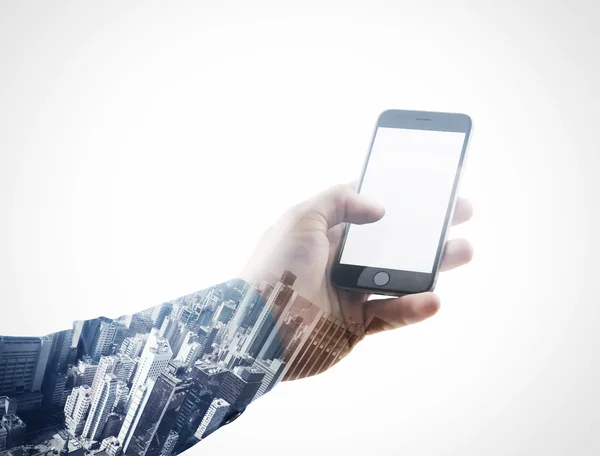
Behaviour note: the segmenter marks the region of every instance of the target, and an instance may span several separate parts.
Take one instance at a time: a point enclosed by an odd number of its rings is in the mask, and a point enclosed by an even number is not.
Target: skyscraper
[[[224,367],[206,362],[202,361],[197,361],[191,373],[192,377],[192,384],[175,422],[174,430],[178,435],[178,439],[174,446],[174,452],[178,453],[185,449],[189,438],[193,436],[201,422],[210,405],[217,394],[223,382],[224,377],[227,371]]]
[[[258,358],[267,360],[271,360],[279,358],[282,359],[285,350],[289,345],[302,324],[303,320],[301,316],[288,316],[284,313],[274,327],[265,342],[258,355]]]
[[[135,368],[136,363],[131,357],[125,354],[116,354],[117,362],[114,373],[119,381],[128,382],[131,378],[131,376]]]
[[[116,439],[118,435],[122,425],[125,417],[124,414],[116,413],[109,413],[100,438],[101,442],[110,437],[114,437]]]
[[[233,316],[236,310],[236,303],[230,300],[226,301],[223,301],[219,307],[218,307],[217,311],[213,317],[214,321],[223,323],[228,324]]]
[[[100,322],[98,334],[93,346],[92,351],[90,355],[94,361],[98,361],[101,357],[109,354],[111,350],[111,346],[115,337],[117,329],[115,324],[111,321],[103,321]]]
[[[188,332],[189,332],[189,328],[180,322],[178,322],[173,335],[169,340],[169,344],[173,352],[173,353],[177,353],[180,349],[185,339]]]
[[[202,350],[202,346],[198,341],[194,341],[190,343],[184,343],[181,348],[178,355],[178,359],[181,360],[182,364],[190,368],[199,357]]]
[[[124,341],[128,337],[136,336],[122,321],[112,321],[115,326],[115,334],[111,348],[109,354],[113,354],[118,352]]]
[[[0,396],[0,418],[5,415],[16,414],[17,404],[17,402],[13,399],[8,398],[10,397],[4,396]]]
[[[295,298],[297,294],[290,285],[293,281],[294,276],[286,271],[279,282],[275,286],[250,333],[242,346],[242,351],[255,358],[263,348],[267,339],[273,330],[276,329],[276,323],[284,311],[287,305]]]
[[[171,317],[166,316],[163,320],[163,322],[160,328],[158,335],[168,340],[172,338],[177,328],[178,321]]]
[[[63,396],[68,377],[66,373],[47,373],[44,381],[43,394],[44,392],[43,403],[43,408],[50,409],[59,407],[62,401]]]
[[[66,373],[68,356],[73,343],[74,329],[60,331],[54,335],[50,351],[49,361],[48,362],[47,371],[53,373]]]
[[[144,408],[140,412],[141,416],[128,445],[124,447],[126,456],[158,456],[169,435],[178,413],[190,387],[190,383],[177,378],[165,372],[157,379]]]
[[[161,452],[161,456],[172,456],[173,452],[177,443],[179,439],[179,435],[178,433],[174,431],[170,431],[164,444]]]
[[[151,316],[138,313],[132,315],[128,322],[126,322],[132,334],[145,334],[149,332],[153,326],[153,322]]]
[[[96,372],[98,368],[98,364],[89,357],[85,357],[82,359],[80,359],[74,369],[75,375],[80,378],[79,383],[81,385],[86,385],[91,386],[93,382]]]
[[[108,318],[103,317],[91,320],[88,320],[83,323],[79,345],[80,354],[90,356],[93,361],[99,361],[100,357],[109,354],[116,332],[116,325]]]
[[[99,361],[92,383],[92,401],[96,393],[101,389],[103,384],[105,380],[105,376],[114,372],[117,362],[117,356],[102,356]]]
[[[73,389],[73,390],[67,399],[64,410],[65,416],[65,425],[72,436],[79,436],[83,430],[91,403],[91,387],[84,385]]]
[[[119,349],[119,353],[126,355],[133,359],[137,358],[141,353],[146,343],[148,338],[148,334],[137,334],[134,336],[125,338]]]
[[[219,327],[214,327],[210,328],[206,327],[201,327],[200,330],[207,335],[202,342],[202,348],[201,355],[212,353],[213,349],[213,344],[215,341],[219,331]]]
[[[118,381],[117,384],[116,394],[114,408],[113,406],[113,411],[122,414],[126,413],[127,409],[127,404],[130,391],[126,383],[122,381]]]
[[[115,402],[117,385],[117,377],[110,373],[105,375],[101,385],[98,386],[98,390],[93,393],[90,411],[83,430],[82,437],[91,440],[99,440],[108,416],[111,412]]]
[[[265,375],[257,392],[253,399],[254,400],[270,391],[280,380],[284,371],[286,364],[280,360],[276,359],[269,361],[258,359],[253,365],[254,368],[259,370],[265,374]]]
[[[23,444],[25,439],[26,430],[26,426],[24,422],[17,416],[13,414],[8,415],[4,415],[0,421],[0,428],[4,428],[6,431],[6,448],[9,449]]]
[[[261,299],[261,297],[252,287],[247,287],[233,316],[228,324],[224,337],[224,341],[231,342],[236,334],[240,329],[243,323],[256,303],[256,300]]]
[[[152,314],[152,320],[154,327],[160,328],[162,325],[165,318],[172,313],[173,304],[169,302],[166,302],[154,308]]]
[[[155,381],[158,377],[166,368],[172,357],[172,352],[168,342],[165,338],[158,336],[154,333],[151,333],[147,343],[140,357],[131,389],[132,393],[135,392],[140,385],[144,385],[149,380]]]
[[[145,384],[141,384],[132,391],[127,412],[118,436],[118,439],[121,443],[124,449],[128,447],[130,441],[136,428],[154,385],[154,381],[148,380]]]
[[[49,358],[52,341],[51,337],[12,337],[0,336],[0,395],[7,395],[11,396],[23,393],[41,390],[42,383]]]
[[[234,411],[243,411],[251,402],[260,388],[265,373],[256,368],[248,367],[238,367],[231,371],[227,371],[225,375],[217,396],[226,400]]]
[[[195,437],[200,440],[209,435],[221,426],[226,419],[229,411],[231,410],[231,405],[225,400],[221,398],[215,398],[212,402],[207,412],[197,430],[195,434]]]
[[[0,452],[5,451],[7,448],[7,432],[3,425],[0,422]]]

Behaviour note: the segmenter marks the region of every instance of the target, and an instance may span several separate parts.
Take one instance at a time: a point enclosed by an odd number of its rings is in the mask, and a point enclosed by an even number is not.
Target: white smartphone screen
[[[361,194],[383,205],[387,211],[382,219],[372,224],[350,226],[340,260],[342,264],[428,273],[432,272],[465,139],[465,133],[379,127],[376,132],[370,155],[360,190]]]

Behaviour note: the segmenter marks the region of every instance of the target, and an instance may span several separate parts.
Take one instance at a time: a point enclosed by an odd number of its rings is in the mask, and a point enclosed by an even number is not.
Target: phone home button
[[[389,274],[385,272],[381,271],[377,273],[376,273],[373,278],[373,282],[378,286],[383,286],[387,284],[389,282],[390,278]]]

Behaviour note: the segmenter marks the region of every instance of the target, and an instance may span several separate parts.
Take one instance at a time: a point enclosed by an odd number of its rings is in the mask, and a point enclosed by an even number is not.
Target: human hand
[[[346,331],[343,349],[338,346],[332,349],[336,354],[332,362],[324,363],[318,368],[302,369],[303,375],[289,375],[284,379],[291,379],[319,373],[330,367],[347,354],[363,336],[398,328],[422,321],[434,315],[440,307],[440,299],[432,292],[381,299],[370,299],[372,295],[366,293],[343,291],[334,287],[330,280],[330,271],[340,244],[345,223],[361,224],[374,223],[383,217],[385,210],[356,192],[351,185],[338,185],[316,195],[286,211],[276,224],[267,230],[261,239],[241,277],[255,283],[268,277],[279,277],[286,270],[292,272],[296,277],[293,288],[301,296],[322,310],[325,315],[334,317]],[[440,271],[446,271],[468,263],[472,257],[472,248],[468,241],[461,239],[447,241]],[[472,207],[468,201],[458,198],[452,225],[463,223],[471,219]],[[293,362],[301,363],[297,357]]]

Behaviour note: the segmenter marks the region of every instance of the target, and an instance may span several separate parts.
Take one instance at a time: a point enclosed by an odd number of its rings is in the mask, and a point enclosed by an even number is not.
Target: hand
[[[331,315],[341,320],[349,327],[359,325],[365,330],[365,334],[372,334],[401,327],[422,321],[434,315],[440,307],[440,299],[432,292],[369,301],[371,294],[342,291],[335,288],[330,281],[330,273],[341,239],[345,223],[363,224],[376,222],[383,217],[385,210],[377,204],[356,193],[351,185],[337,185],[289,209],[276,224],[265,232],[241,277],[249,281],[257,281],[273,275],[280,276],[285,269],[297,276],[294,288],[299,294]],[[468,263],[472,257],[472,246],[464,239],[448,240],[440,270],[445,271]],[[472,208],[468,201],[459,198],[454,214],[453,225],[464,223],[471,218]],[[347,347],[346,353],[353,348],[352,344]]]

